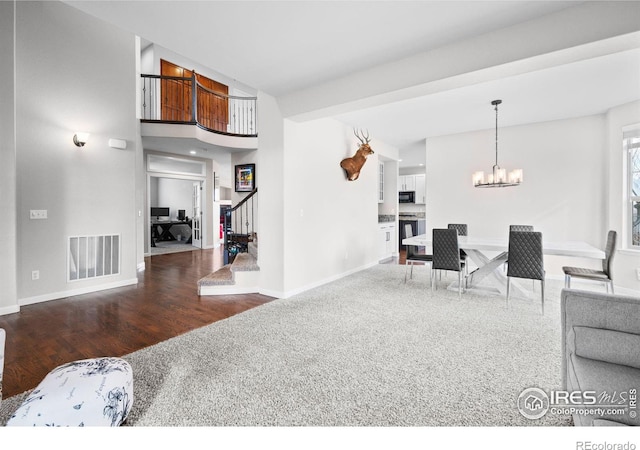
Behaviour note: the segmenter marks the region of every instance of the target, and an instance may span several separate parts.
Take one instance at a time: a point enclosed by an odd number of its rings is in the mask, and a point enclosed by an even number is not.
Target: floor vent
[[[68,281],[74,281],[120,274],[120,235],[100,235],[98,236],[73,236],[69,237],[68,269]]]

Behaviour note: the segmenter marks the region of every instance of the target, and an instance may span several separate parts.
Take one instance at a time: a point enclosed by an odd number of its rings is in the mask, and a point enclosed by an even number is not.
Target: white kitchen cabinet
[[[415,175],[403,175],[398,177],[398,191],[415,191]]]
[[[426,174],[419,174],[415,176],[415,204],[426,204]]]
[[[396,227],[394,222],[389,223],[379,223],[378,241],[378,245],[379,261],[387,260],[393,257],[393,254],[396,247]]]

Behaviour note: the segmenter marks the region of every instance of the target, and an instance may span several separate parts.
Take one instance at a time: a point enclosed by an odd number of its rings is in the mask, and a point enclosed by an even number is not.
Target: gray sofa
[[[570,289],[563,289],[561,296],[562,345],[562,354],[563,388],[568,391],[594,391],[599,403],[629,406],[628,410],[623,414],[581,413],[572,414],[575,426],[597,426],[640,425],[640,405],[636,399],[635,407],[630,399],[640,391],[640,298]],[[603,393],[610,398],[602,398]]]

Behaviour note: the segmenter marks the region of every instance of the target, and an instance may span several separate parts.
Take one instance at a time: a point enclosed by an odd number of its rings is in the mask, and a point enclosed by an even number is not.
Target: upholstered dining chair
[[[614,288],[611,270],[613,257],[615,253],[615,249],[617,237],[617,232],[611,229],[608,233],[605,251],[605,257],[602,261],[602,270],[597,270],[585,268],[566,266],[562,268],[565,275],[565,287],[570,289],[571,277],[600,281],[606,284],[607,294],[611,288],[611,294],[614,294]]]
[[[448,224],[448,229],[453,229],[457,230],[459,236],[468,236],[468,225],[466,224]],[[465,250],[460,250],[460,256],[463,261],[466,261],[467,255],[464,251]]]
[[[405,277],[404,280],[405,284],[407,280],[407,272],[410,264],[411,267],[410,278],[412,280],[413,269],[413,265],[416,263],[428,264],[430,265],[432,261],[432,255],[423,254],[417,253],[416,246],[408,245],[406,247]],[[405,239],[413,237],[412,227],[411,224],[407,223],[404,230],[404,237]]]
[[[534,227],[530,225],[510,225],[509,227],[509,231],[534,231]],[[508,264],[508,260],[507,259],[504,263],[503,268],[506,272],[506,270]]]
[[[458,241],[458,233],[456,229],[438,229],[434,228],[432,231],[432,242],[433,260],[431,266],[431,287],[433,292],[435,284],[435,270],[453,271],[458,272],[459,285],[459,297],[461,297],[463,288],[463,277],[466,284],[467,277],[465,273],[466,262],[460,258],[460,251]]]
[[[458,231],[458,235],[461,236],[467,236],[468,234],[468,225],[466,224],[448,224],[448,229],[455,229]]]
[[[511,278],[521,278],[541,281],[541,302],[542,314],[544,314],[544,297],[545,275],[543,254],[542,233],[533,231],[512,231],[509,233],[508,254],[509,262],[507,272],[507,285],[506,296],[507,306],[509,302]]]
[[[534,231],[534,227],[530,225],[510,225],[509,230],[512,231]]]

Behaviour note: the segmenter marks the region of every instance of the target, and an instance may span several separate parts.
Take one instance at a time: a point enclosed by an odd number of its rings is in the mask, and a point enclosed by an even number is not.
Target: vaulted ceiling
[[[495,117],[490,101],[501,98],[500,123],[504,126],[604,113],[613,106],[640,99],[640,2],[506,1],[71,1],[67,3],[278,99],[285,114],[295,120],[331,116],[351,126],[367,128],[371,135],[399,148],[413,148],[430,136],[491,128]]]

